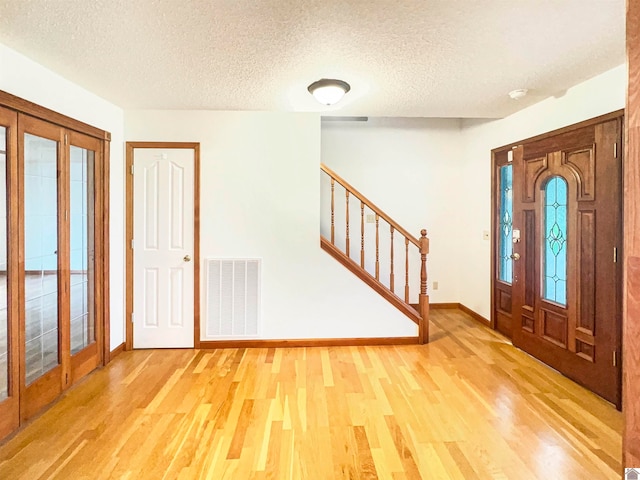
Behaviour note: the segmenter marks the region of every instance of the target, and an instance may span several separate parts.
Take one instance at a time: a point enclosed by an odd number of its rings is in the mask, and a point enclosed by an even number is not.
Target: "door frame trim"
[[[133,282],[133,250],[132,246],[134,223],[134,198],[132,169],[134,158],[134,149],[159,149],[163,148],[170,149],[192,149],[194,153],[194,247],[194,330],[194,348],[200,348],[200,142],[126,142],[125,185],[125,239],[126,243],[125,250],[125,340],[125,351],[133,350],[133,325],[131,321],[134,301]]]

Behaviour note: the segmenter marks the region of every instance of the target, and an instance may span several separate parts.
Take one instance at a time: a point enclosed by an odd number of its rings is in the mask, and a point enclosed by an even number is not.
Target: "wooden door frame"
[[[126,243],[125,306],[125,329],[126,335],[125,350],[133,350],[133,325],[131,320],[133,311],[134,300],[133,283],[133,262],[134,258],[132,245],[134,230],[134,203],[133,166],[135,149],[192,149],[194,153],[194,249],[194,311],[194,348],[200,348],[200,142],[126,142],[125,195]]]

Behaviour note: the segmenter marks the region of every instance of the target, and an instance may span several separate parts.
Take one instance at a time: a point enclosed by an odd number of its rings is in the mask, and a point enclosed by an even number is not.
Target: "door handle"
[[[510,255],[510,258],[514,260],[519,260],[520,258],[520,254],[516,253],[514,253]]]
[[[191,257],[189,255],[185,255],[183,258],[184,262],[189,262],[191,261]]]

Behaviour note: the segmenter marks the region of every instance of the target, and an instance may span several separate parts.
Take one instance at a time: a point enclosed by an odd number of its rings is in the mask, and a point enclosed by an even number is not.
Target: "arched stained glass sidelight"
[[[512,284],[513,274],[513,261],[511,257],[513,248],[512,237],[513,199],[513,185],[512,164],[501,166],[499,171],[500,185],[500,213],[499,226],[500,226],[498,239],[499,245],[499,267],[498,278],[502,281]]]
[[[567,205],[568,201],[567,182],[561,177],[555,176],[548,181],[544,189],[544,228],[545,236],[544,241],[543,286],[543,298],[562,305],[566,305],[567,289]]]

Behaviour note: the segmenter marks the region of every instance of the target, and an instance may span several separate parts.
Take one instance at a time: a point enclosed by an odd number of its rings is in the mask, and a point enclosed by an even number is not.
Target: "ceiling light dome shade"
[[[517,100],[522,98],[526,96],[528,92],[528,89],[517,89],[512,91],[508,94],[511,99]]]
[[[346,93],[350,91],[350,86],[348,83],[341,80],[333,79],[321,79],[309,85],[308,90],[318,102],[324,105],[333,105],[340,101]]]

